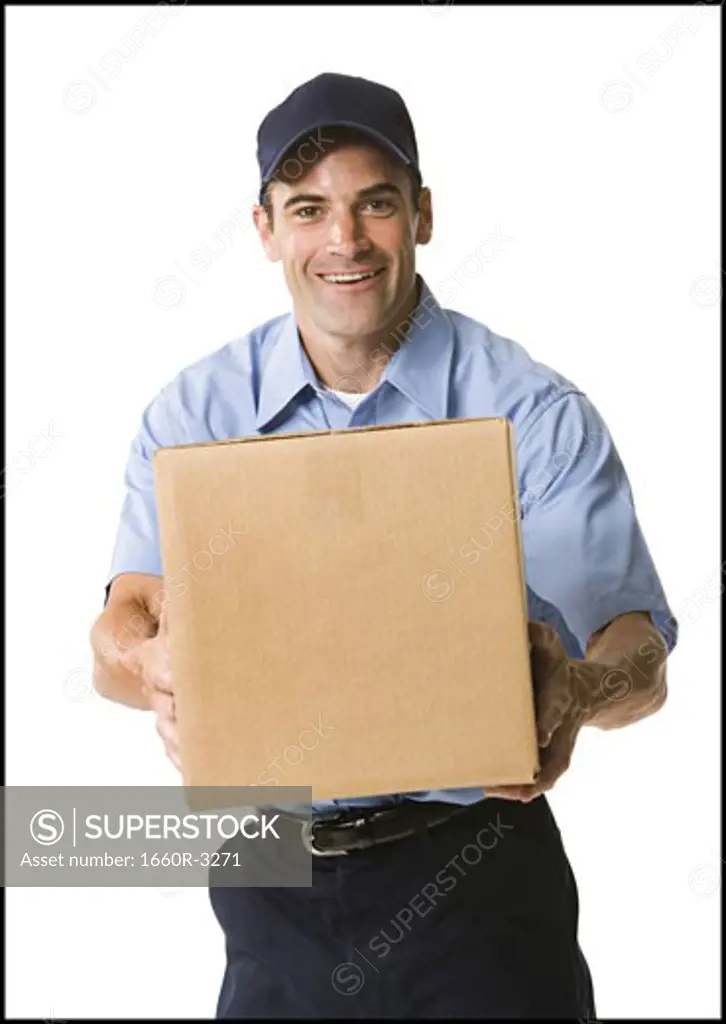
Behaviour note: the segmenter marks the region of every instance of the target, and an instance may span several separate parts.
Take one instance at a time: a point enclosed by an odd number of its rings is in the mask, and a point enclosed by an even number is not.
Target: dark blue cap
[[[419,173],[417,145],[413,125],[402,97],[394,89],[363,78],[331,73],[323,73],[295,89],[283,102],[268,113],[259,127],[257,138],[257,157],[260,170],[260,200],[265,186],[273,176],[281,159],[295,143],[299,143],[299,153],[289,155],[285,163],[291,164],[283,173],[290,177],[304,173],[305,166],[313,161],[313,155],[325,151],[325,140],[319,129],[323,126],[347,126],[365,133],[394,156]]]

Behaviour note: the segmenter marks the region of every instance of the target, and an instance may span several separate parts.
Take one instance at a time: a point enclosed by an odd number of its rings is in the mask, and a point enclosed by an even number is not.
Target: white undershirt
[[[346,392],[326,387],[326,390],[337,396],[347,405],[352,409],[354,409],[366,398],[366,393]]]

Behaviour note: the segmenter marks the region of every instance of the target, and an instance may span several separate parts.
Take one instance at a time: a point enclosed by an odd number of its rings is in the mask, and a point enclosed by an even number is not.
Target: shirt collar
[[[420,288],[419,303],[410,317],[410,327],[382,373],[381,382],[386,381],[433,419],[447,419],[450,369],[453,355],[453,325],[420,275],[416,275]],[[257,429],[262,429],[307,385],[317,389],[321,386],[300,339],[294,312],[283,319],[282,328],[262,373],[257,418]]]
[[[409,317],[410,325],[401,344],[384,369],[381,380],[388,382],[435,420],[448,418],[448,398],[450,387],[450,376],[454,346],[454,330],[452,322],[435,298],[422,277],[417,275],[420,286],[419,304]]]
[[[284,318],[281,332],[278,336],[270,356],[261,373],[260,394],[256,422],[258,429],[262,429],[307,385],[317,388],[321,385],[300,340],[294,312]]]

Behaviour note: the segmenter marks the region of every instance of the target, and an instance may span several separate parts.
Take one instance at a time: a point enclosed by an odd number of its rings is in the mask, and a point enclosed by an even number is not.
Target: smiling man
[[[415,267],[415,246],[429,242],[432,226],[430,191],[421,188],[419,175],[353,129],[328,127],[318,137],[328,155],[311,168],[295,156],[283,156],[275,179],[263,188],[262,207],[255,211],[255,221],[269,259],[282,262],[287,285],[292,297],[297,324],[309,355],[321,379],[340,385],[345,393],[361,394],[370,391],[379,374],[372,375],[371,358],[376,355],[378,372],[400,339],[392,334],[392,325],[406,325],[419,301]]]
[[[588,397],[564,376],[532,358],[519,344],[440,304],[416,270],[416,247],[432,239],[432,197],[421,178],[414,130],[404,102],[394,90],[363,79],[325,73],[302,85],[266,116],[257,133],[261,191],[253,218],[268,259],[281,263],[293,307],[180,372],[146,408],[128,460],[125,501],[103,611],[92,629],[97,690],[112,700],[153,711],[169,757],[179,766],[151,456],[155,448],[234,437],[465,417],[508,417],[515,430],[541,771],[532,786],[390,794],[314,804],[314,825],[301,839],[314,855],[312,889],[210,888],[211,902],[226,938],[227,964],[217,1008],[218,1017],[537,1017],[595,1018],[591,976],[578,942],[578,891],[545,794],[568,769],[582,727],[616,728],[636,722],[661,707],[666,697],[665,661],[678,632],[634,511],[628,481],[608,430]]]

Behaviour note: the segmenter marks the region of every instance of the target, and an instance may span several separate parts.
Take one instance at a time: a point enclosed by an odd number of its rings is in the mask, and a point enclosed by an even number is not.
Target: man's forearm
[[[633,612],[618,617],[590,639],[585,661],[610,668],[605,673],[599,672],[597,686],[585,723],[603,729],[612,729],[631,724],[659,710],[667,697],[666,668],[667,649],[664,638],[647,613]]]
[[[100,695],[110,700],[135,708],[148,710],[150,705],[142,690],[142,679],[134,653],[139,644],[156,634],[158,623],[142,603],[129,601],[112,607],[107,607],[94,625],[91,632],[91,643],[94,654],[94,686]]]

